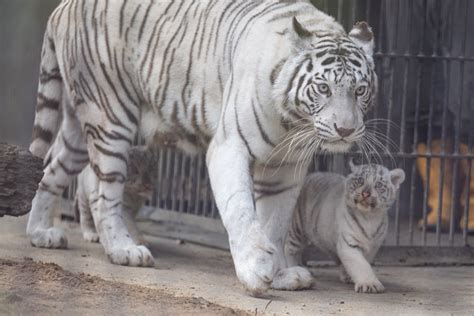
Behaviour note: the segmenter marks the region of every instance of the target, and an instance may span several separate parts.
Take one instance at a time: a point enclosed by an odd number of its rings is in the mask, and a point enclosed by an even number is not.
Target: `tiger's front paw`
[[[268,239],[262,232],[251,228],[244,242],[243,242],[233,250],[234,262],[237,276],[249,294],[257,297],[262,295],[270,286],[276,271],[275,258],[276,249]]]
[[[128,266],[145,267],[150,267],[154,266],[154,259],[149,250],[143,246],[132,245],[119,248],[112,248],[107,254],[111,262],[115,264]]]
[[[314,279],[310,271],[303,267],[299,266],[293,266],[295,267],[286,268],[279,271],[275,276],[272,283],[271,288],[278,290],[299,290],[311,288],[314,282]]]
[[[55,227],[53,227],[46,229],[39,229],[39,228],[27,233],[28,236],[32,245],[36,247],[43,248],[67,248],[67,238],[63,229]]]
[[[366,293],[373,294],[386,292],[384,287],[379,280],[376,279],[372,281],[356,282],[355,285],[355,291],[358,293]]]

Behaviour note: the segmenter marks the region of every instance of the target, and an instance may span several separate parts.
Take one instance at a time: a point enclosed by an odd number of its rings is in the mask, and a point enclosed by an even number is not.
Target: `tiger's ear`
[[[349,161],[349,165],[351,172],[355,172],[357,167],[354,163],[353,160],[353,159],[352,157]]]
[[[312,39],[314,35],[303,26],[300,23],[296,18],[297,17],[293,17],[291,31],[290,30],[292,40],[294,45],[299,48],[303,48],[306,46],[305,43]]]
[[[349,33],[349,37],[359,46],[360,46],[365,53],[369,56],[373,56],[374,46],[374,35],[371,28],[367,22],[357,22]]]
[[[405,178],[405,172],[401,169],[393,169],[395,170],[391,170],[390,173],[391,181],[396,188],[397,188],[404,182]]]

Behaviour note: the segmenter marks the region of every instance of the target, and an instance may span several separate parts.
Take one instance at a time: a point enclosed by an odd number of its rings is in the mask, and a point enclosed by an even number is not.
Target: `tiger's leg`
[[[131,237],[123,218],[122,209],[123,194],[126,177],[128,156],[128,152],[133,138],[133,133],[128,134],[122,130],[118,131],[119,127],[112,125],[103,124],[101,127],[109,132],[109,135],[121,135],[121,137],[110,138],[105,135],[101,138],[91,139],[88,143],[89,154],[91,161],[91,166],[97,179],[98,190],[93,191],[90,198],[92,211],[96,224],[96,228],[99,234],[100,241],[104,248],[107,255],[112,263],[116,264],[134,266],[154,266],[154,260],[150,252],[146,247],[137,245]]]
[[[376,276],[369,262],[355,242],[348,240],[343,236],[337,241],[337,253],[339,258],[342,263],[345,270],[355,285],[354,286],[355,291],[361,293],[380,293],[385,291],[385,288]]]
[[[53,227],[53,223],[54,209],[63,192],[70,182],[88,163],[88,156],[80,125],[76,117],[70,113],[65,113],[61,129],[45,159],[45,166],[44,175],[39,185],[38,189],[32,202],[32,209],[30,213],[27,228],[27,234],[33,246],[49,248],[67,248],[67,239],[62,229]]]
[[[228,139],[218,142],[215,137],[209,147],[207,154],[207,163],[212,187],[221,218],[228,234],[230,247],[237,276],[251,295],[259,295],[268,288],[276,272],[274,261],[275,248],[265,234],[257,218],[254,205],[252,187],[252,178],[250,172],[250,158],[247,149],[240,139]]]
[[[83,239],[89,242],[98,242],[99,238],[90,206],[90,199],[91,193],[97,190],[98,185],[95,181],[96,179],[89,164],[78,177],[78,187],[76,192],[75,201],[75,208],[79,211],[80,217],[80,223]]]
[[[257,213],[265,232],[277,249],[276,254],[277,265],[278,271],[272,283],[272,288],[284,290],[297,290],[311,287],[313,283],[313,278],[310,272],[306,268],[299,266],[290,266],[286,261],[284,249],[286,240],[293,218],[294,210],[306,171],[295,171],[295,165],[283,165],[273,170],[270,166],[257,166],[254,173],[254,187]]]

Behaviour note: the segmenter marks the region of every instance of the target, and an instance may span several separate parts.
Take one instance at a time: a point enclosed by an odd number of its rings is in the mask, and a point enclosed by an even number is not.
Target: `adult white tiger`
[[[34,200],[27,231],[33,245],[40,247],[61,248],[68,245],[63,231],[53,227],[51,215],[55,199],[89,160],[97,177],[97,187],[91,200],[98,220],[98,231],[106,252],[113,263],[140,266],[152,264],[153,259],[147,248],[133,244],[121,217],[121,202],[127,162],[127,151],[138,132],[149,141],[165,135],[190,152],[208,145],[207,162],[212,186],[221,217],[228,233],[237,276],[247,289],[254,293],[260,293],[270,286],[276,272],[292,282],[292,288],[306,287],[309,273],[287,269],[282,247],[305,173],[296,171],[299,160],[304,171],[308,155],[319,149],[330,151],[345,151],[364,134],[363,114],[373,103],[376,90],[376,78],[372,57],[373,35],[366,23],[359,23],[348,36],[339,24],[306,1],[191,1],[117,0],[113,1],[83,0],[64,0],[50,17],[44,41],[37,109],[31,151],[38,156],[45,156],[45,173]],[[53,137],[58,127],[60,102],[63,90],[73,105],[63,105],[63,120],[57,137]]]

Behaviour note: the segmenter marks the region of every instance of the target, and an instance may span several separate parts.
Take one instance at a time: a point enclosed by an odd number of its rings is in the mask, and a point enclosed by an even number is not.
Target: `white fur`
[[[296,207],[293,223],[286,242],[285,249],[288,265],[293,266],[302,265],[302,253],[306,245],[314,245],[331,256],[336,262],[341,263],[341,269],[340,278],[342,282],[348,283],[352,282],[356,292],[369,293],[379,293],[385,290],[373,271],[370,264],[375,256],[386,235],[388,224],[388,218],[387,211],[394,200],[396,192],[404,179],[404,172],[400,169],[394,169],[385,178],[391,182],[393,193],[389,205],[380,205],[369,211],[362,208],[350,208],[347,202],[347,184],[349,180],[339,174],[325,173],[316,173],[309,176],[302,191]]]
[[[229,235],[230,246],[238,278],[251,293],[259,294],[269,287],[276,273],[288,269],[283,254],[284,238],[290,225],[292,212],[311,156],[317,148],[311,146],[315,138],[323,139],[322,123],[330,126],[320,147],[328,151],[345,151],[362,133],[344,140],[337,135],[333,125],[361,130],[363,114],[362,103],[353,97],[354,84],[362,80],[357,74],[364,73],[372,81],[376,81],[372,64],[364,59],[360,71],[354,71],[354,83],[347,80],[332,84],[333,78],[328,78],[334,93],[320,114],[305,112],[295,104],[297,82],[291,82],[293,74],[306,55],[315,53],[311,45],[317,44],[320,34],[350,41],[339,24],[306,1],[284,2],[275,1],[253,2],[219,0],[215,2],[187,1],[180,6],[181,2],[157,1],[148,8],[139,0],[127,0],[123,16],[121,1],[76,3],[84,0],[62,1],[49,22],[44,46],[47,54],[41,65],[58,67],[66,84],[66,92],[73,105],[67,112],[68,118],[78,124],[72,129],[64,123],[61,132],[78,135],[89,125],[133,139],[140,130],[149,144],[161,134],[175,136],[178,147],[194,152],[197,147],[207,147],[207,165],[214,194],[221,217]],[[98,184],[89,197],[91,201],[99,200],[92,208],[92,213],[97,215],[100,240],[112,262],[120,264],[148,265],[150,256],[146,249],[133,241],[123,220],[121,202],[125,179],[106,180],[98,178],[91,182]],[[73,145],[86,149],[92,165],[103,174],[124,173],[126,166],[125,160],[105,154],[96,145],[125,157],[131,143],[105,136],[106,142],[90,133]],[[41,240],[53,223],[40,221],[53,202],[54,194],[37,191],[28,227],[28,234],[35,246],[46,246]],[[256,204],[253,186],[255,180],[262,182],[277,182],[272,189],[279,191],[262,197]],[[290,268],[279,282],[279,288],[298,288],[299,273]],[[53,172],[46,172],[43,181],[52,181],[52,188],[67,186],[71,177],[60,177]],[[90,40],[91,55],[77,35],[97,30],[97,47]],[[302,39],[291,25],[294,15],[309,32],[314,32],[316,36]],[[124,127],[113,123],[103,110],[105,98]],[[62,160],[74,161],[75,154],[65,150],[57,139],[52,147],[63,149]],[[286,129],[303,127],[303,121],[304,117],[307,138],[297,138],[304,134]],[[133,25],[121,35],[119,24],[122,18],[126,26]],[[125,65],[118,73],[112,56]],[[54,154],[51,163],[57,173],[58,159]],[[141,126],[131,123],[130,114],[142,122]],[[35,154],[42,154],[41,147],[31,146]],[[88,162],[83,162],[73,170],[81,170]],[[164,17],[159,18],[167,4],[169,9]],[[38,111],[36,123],[41,123],[42,114]],[[260,128],[264,130],[270,142],[263,138]],[[69,55],[77,57],[73,66]],[[69,18],[72,14],[75,18],[72,27]],[[147,20],[146,28],[137,22]],[[92,87],[82,89],[78,82]],[[102,67],[106,68],[108,76],[103,75]],[[132,24],[134,10],[138,16]],[[89,25],[91,21],[98,21],[96,26]],[[237,7],[226,11],[231,4]],[[106,34],[111,39],[108,47]],[[128,81],[126,74],[134,77]],[[55,50],[47,51],[54,44]]]
[[[90,199],[94,194],[94,192],[97,188],[97,179],[89,164],[81,173],[78,177],[78,184],[75,199],[75,204],[79,211],[80,215],[80,221],[83,237],[86,241],[93,242],[99,242],[100,238],[98,232],[98,224],[101,220],[96,212],[93,212],[94,206]],[[123,205],[124,203],[122,214],[125,224],[132,239],[137,245],[148,245],[144,237],[140,232],[135,221],[135,216],[145,201],[145,196],[140,196],[131,190],[126,185],[125,187]]]

